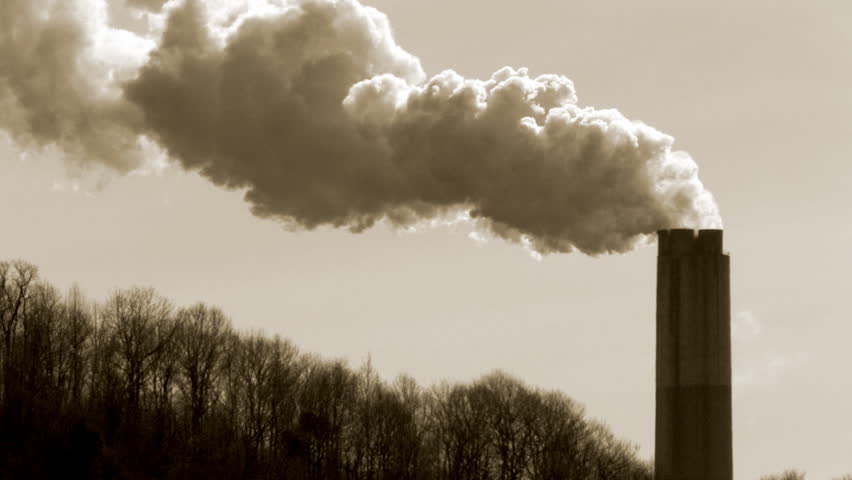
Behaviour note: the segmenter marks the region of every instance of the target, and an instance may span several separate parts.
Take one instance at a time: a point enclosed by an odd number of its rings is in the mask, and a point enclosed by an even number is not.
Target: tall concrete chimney
[[[732,428],[729,257],[722,250],[723,230],[672,229],[658,232],[656,385],[655,480],[732,480]]]

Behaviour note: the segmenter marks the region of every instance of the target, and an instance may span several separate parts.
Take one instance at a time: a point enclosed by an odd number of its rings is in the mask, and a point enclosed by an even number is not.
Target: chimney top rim
[[[720,228],[686,228],[680,227],[678,228],[670,228],[657,230],[657,233],[678,232],[692,232],[697,235],[700,232],[724,232],[724,229]]]

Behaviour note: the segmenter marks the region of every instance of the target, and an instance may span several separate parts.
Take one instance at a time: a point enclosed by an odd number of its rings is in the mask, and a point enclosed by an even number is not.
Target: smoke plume
[[[98,4],[97,0],[58,1],[5,0],[1,12],[0,52],[9,64],[0,70],[0,104],[6,114],[0,124],[19,141],[58,145],[86,161],[101,162],[125,171],[138,162],[138,139],[152,138],[186,169],[197,171],[218,186],[243,190],[254,214],[310,229],[325,224],[361,232],[382,219],[400,227],[459,211],[467,212],[478,227],[508,240],[527,244],[540,253],[579,251],[590,254],[626,251],[657,229],[720,226],[716,203],[697,177],[697,166],[687,154],[673,150],[673,138],[640,122],[628,120],[617,111],[579,107],[573,83],[563,75],[530,75],[526,69],[501,68],[486,80],[467,79],[450,70],[427,78],[418,60],[395,43],[386,16],[353,0],[249,1],[222,14],[214,2],[204,5],[192,0],[167,3],[161,37],[155,47],[139,38],[134,47],[144,58],[114,68],[113,78],[102,85],[93,39],[109,27],[88,27],[84,16],[70,14],[64,5]],[[37,13],[36,4],[49,4],[49,14]],[[135,2],[153,6],[162,2]]]
[[[155,45],[128,32],[106,27],[106,4],[97,1],[23,0],[1,0],[0,6],[0,129],[4,129],[24,147],[42,147],[56,145],[62,148],[67,158],[76,164],[98,162],[122,172],[131,170],[144,162],[145,138],[139,135],[145,130],[142,112],[123,100],[120,82],[131,77],[145,60],[147,52]]]

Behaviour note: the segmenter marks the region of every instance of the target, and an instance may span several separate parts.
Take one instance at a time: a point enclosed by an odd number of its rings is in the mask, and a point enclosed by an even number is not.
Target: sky
[[[851,162],[852,32],[846,27],[852,11],[849,2],[641,2],[376,0],[365,2],[387,14],[397,43],[418,58],[429,76],[450,68],[470,78],[487,78],[502,66],[527,67],[531,74],[559,73],[573,80],[580,105],[615,109],[674,137],[675,148],[688,151],[698,164],[700,179],[719,203],[732,269],[734,468],[738,480],[795,467],[817,480],[852,472],[852,412],[848,406],[852,387],[852,300],[848,270],[852,268]],[[222,307],[237,328],[284,335],[305,351],[360,364],[368,356],[385,379],[406,372],[425,385],[441,380],[468,381],[499,368],[536,387],[561,390],[586,406],[588,415],[605,420],[618,436],[637,443],[644,458],[653,456],[654,398],[655,246],[648,245],[631,252],[591,257],[574,252],[534,256],[524,247],[476,231],[467,222],[429,222],[398,230],[385,222],[360,233],[322,226],[308,232],[253,215],[242,190],[225,190],[171,160],[156,160],[158,167],[119,176],[104,168],[70,172],[57,148],[35,149],[0,131],[0,254],[4,259],[22,258],[39,266],[42,276],[63,289],[76,283],[93,298],[104,299],[112,290],[137,285],[152,286],[181,305],[202,301]],[[125,4],[115,4],[109,10],[114,27],[144,30],[145,19]]]

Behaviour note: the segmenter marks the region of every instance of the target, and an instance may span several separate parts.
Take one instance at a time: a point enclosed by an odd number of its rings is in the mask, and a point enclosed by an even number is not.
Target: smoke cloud
[[[96,161],[124,173],[145,162],[145,138],[139,135],[145,128],[141,112],[123,100],[123,94],[119,85],[122,80],[131,78],[154,45],[128,32],[106,27],[106,4],[97,1],[3,0],[0,4],[0,116],[0,126],[25,147],[59,146],[69,160],[78,165]]]
[[[139,38],[125,42],[143,57],[111,68],[112,78],[104,85],[91,65],[99,66],[95,39],[111,29],[91,27],[60,5],[87,3],[7,0],[1,8],[0,53],[12,63],[0,72],[0,100],[6,119],[0,122],[19,141],[59,145],[85,161],[102,162],[125,172],[138,162],[139,139],[154,139],[176,161],[225,188],[243,189],[254,214],[310,229],[324,224],[361,231],[383,220],[400,227],[463,211],[482,229],[542,253],[581,251],[588,254],[627,251],[658,229],[678,227],[718,227],[721,223],[713,197],[700,183],[695,162],[685,153],[673,151],[673,138],[614,111],[579,106],[573,83],[562,75],[532,75],[525,69],[502,68],[485,80],[467,79],[450,70],[427,78],[418,60],[395,43],[386,16],[353,0],[248,1],[222,15],[214,2],[205,5],[189,0],[166,10],[162,37],[155,47]],[[36,4],[50,5],[49,15],[38,14]]]

